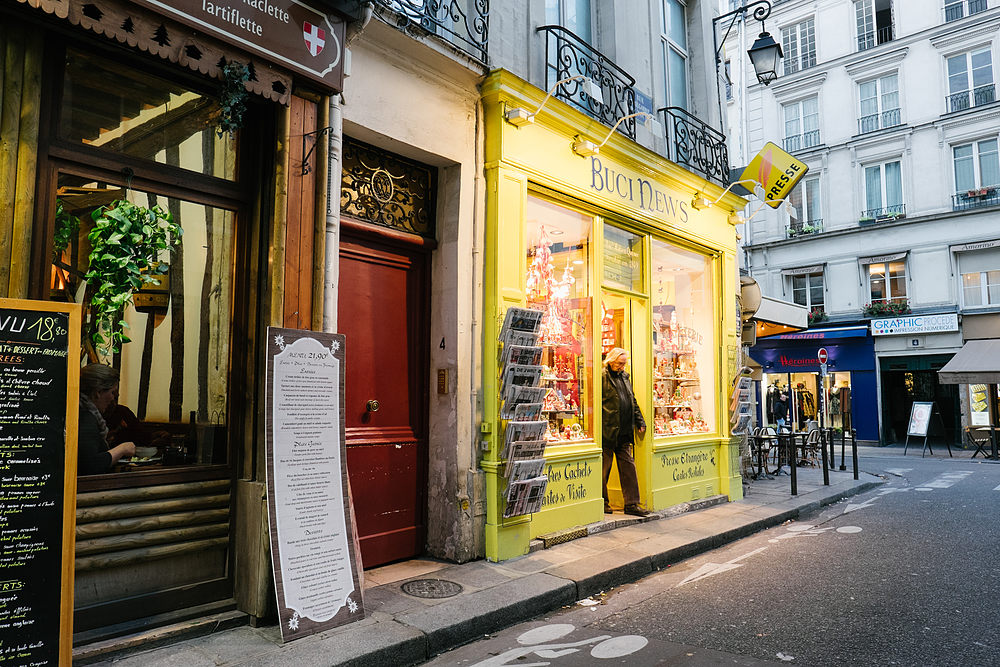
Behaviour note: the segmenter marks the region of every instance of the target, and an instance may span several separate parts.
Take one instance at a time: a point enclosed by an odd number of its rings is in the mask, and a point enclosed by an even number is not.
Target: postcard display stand
[[[543,373],[541,363],[543,349],[538,345],[543,311],[513,307],[507,310],[500,334],[500,400],[502,404],[500,416],[503,447],[500,456],[502,462],[501,473],[508,483],[503,496],[505,503],[503,514],[505,518],[538,512],[541,508],[548,480],[544,474],[547,421],[542,418],[543,406],[548,388],[541,386]]]

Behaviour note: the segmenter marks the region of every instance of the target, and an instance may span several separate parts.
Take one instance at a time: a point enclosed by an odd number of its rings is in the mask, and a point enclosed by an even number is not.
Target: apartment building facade
[[[791,209],[765,210],[744,225],[743,269],[768,293],[810,307],[810,332],[760,343],[751,350],[769,380],[812,395],[817,411],[825,402],[825,417],[838,427],[851,418],[860,439],[885,443],[905,440],[913,402],[933,402],[942,419],[932,421],[954,442],[961,438],[961,429],[982,417],[970,414],[970,386],[939,384],[936,372],[969,340],[1000,336],[998,277],[1000,273],[1000,178],[995,67],[1000,10],[985,0],[948,1],[836,0],[813,2],[775,2],[767,27],[780,32],[784,55],[782,75],[771,86],[745,85],[740,61],[731,65],[734,82],[729,95],[730,149],[738,165],[770,140],[809,165],[809,171],[788,199]],[[824,388],[818,377],[817,348],[827,346],[833,385]],[[731,51],[740,39],[739,32],[726,43]]]

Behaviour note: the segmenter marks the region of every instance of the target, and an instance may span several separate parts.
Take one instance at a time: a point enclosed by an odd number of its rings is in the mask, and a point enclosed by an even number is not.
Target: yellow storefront
[[[648,509],[659,510],[694,499],[726,494],[731,501],[743,497],[736,448],[730,446],[729,400],[738,343],[735,212],[746,202],[728,192],[716,205],[694,207],[694,200],[714,202],[724,190],[615,132],[597,154],[581,157],[571,147],[579,139],[602,142],[609,132],[604,125],[551,97],[531,123],[515,126],[504,117],[509,109],[537,110],[546,94],[508,72],[498,69],[483,84],[486,131],[485,332],[482,466],[487,482],[486,554],[490,560],[504,560],[527,553],[530,539],[602,521],[601,379],[602,355],[615,345],[630,351],[629,369],[638,402],[649,428],[637,437],[634,450],[641,500]],[[511,447],[505,399],[511,399],[510,344],[499,341],[509,308],[528,308],[543,312],[535,346],[541,347],[539,385],[547,388],[542,409],[527,418],[544,421],[544,491],[531,514],[510,515],[507,499]],[[616,469],[608,485],[612,504],[621,510],[622,501]]]

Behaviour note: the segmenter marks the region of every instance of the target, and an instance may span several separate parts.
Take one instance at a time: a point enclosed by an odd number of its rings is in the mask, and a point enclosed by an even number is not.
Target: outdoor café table
[[[754,476],[754,479],[767,478],[771,474],[767,467],[767,458],[771,448],[775,445],[776,437],[764,433],[760,433],[752,436],[757,457],[757,471]]]

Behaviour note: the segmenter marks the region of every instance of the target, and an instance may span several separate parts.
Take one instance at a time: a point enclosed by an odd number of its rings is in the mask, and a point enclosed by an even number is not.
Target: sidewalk
[[[191,638],[194,622],[76,648],[73,663],[141,667],[219,667],[289,665],[300,667],[404,667],[414,665],[448,649],[645,576],[674,563],[792,519],[804,513],[867,491],[882,483],[880,477],[862,472],[855,482],[848,455],[848,471],[831,471],[830,486],[824,486],[820,468],[798,467],[798,496],[791,496],[788,475],[750,482],[744,499],[729,504],[723,496],[696,501],[640,519],[616,513],[603,522],[589,526],[586,536],[559,543],[571,535],[558,535],[532,543],[532,553],[500,564],[480,561],[457,565],[422,558],[366,571],[365,620],[282,646],[278,627],[250,628],[245,616],[233,611],[198,623],[202,636]],[[902,455],[902,447],[865,448],[864,456]],[[947,450],[934,447],[935,458],[948,457]],[[911,448],[906,456],[919,458],[920,450]],[[952,448],[957,458],[972,454]],[[415,581],[408,595],[401,585]]]

